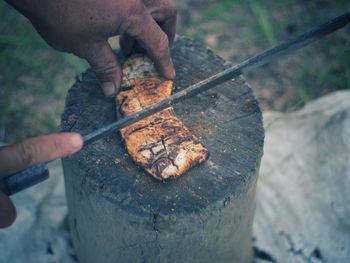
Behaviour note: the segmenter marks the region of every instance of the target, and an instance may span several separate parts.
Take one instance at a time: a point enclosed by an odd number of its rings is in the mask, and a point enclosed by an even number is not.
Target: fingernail
[[[82,137],[78,134],[74,134],[70,136],[69,142],[72,147],[77,148],[81,148],[83,144],[83,142]]]
[[[101,84],[103,91],[106,97],[110,98],[115,96],[116,94],[116,87],[114,83],[112,82],[105,82]]]

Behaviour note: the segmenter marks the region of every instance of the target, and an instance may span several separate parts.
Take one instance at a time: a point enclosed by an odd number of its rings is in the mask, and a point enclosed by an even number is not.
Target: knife
[[[222,83],[237,77],[242,74],[261,66],[312,43],[329,34],[347,25],[350,21],[350,12],[347,12],[319,26],[315,27],[303,34],[291,40],[264,51],[242,62],[208,78],[190,86],[157,103],[142,110],[132,115],[125,117],[118,121],[103,127],[87,135],[83,136],[84,147],[107,135],[164,109],[175,104],[180,101],[196,95],[214,87]],[[7,176],[3,178],[3,183],[7,195],[11,195],[43,181],[49,178],[49,171],[46,164],[38,164],[19,172]]]

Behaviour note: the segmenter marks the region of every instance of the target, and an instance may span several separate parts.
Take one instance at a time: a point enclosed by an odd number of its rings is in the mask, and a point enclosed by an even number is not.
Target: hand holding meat
[[[6,0],[30,20],[40,35],[53,47],[59,50],[71,53],[87,60],[96,74],[106,95],[112,97],[117,93],[121,80],[121,68],[107,41],[110,36],[121,35],[120,42],[121,47],[126,53],[130,53],[133,49],[140,50],[145,50],[155,63],[157,69],[165,78],[174,79],[175,73],[170,56],[169,47],[174,38],[176,23],[176,8],[172,0],[71,0],[50,1],[43,0]]]
[[[78,151],[82,148],[83,142],[82,137],[76,133],[61,133],[57,134],[53,134],[39,137],[31,138],[13,145],[0,147],[0,228],[10,226],[14,221],[16,217],[16,211],[14,206],[9,197],[4,192],[4,187],[2,184],[2,179],[8,175],[15,173],[39,163],[47,162],[52,160],[70,155]]]

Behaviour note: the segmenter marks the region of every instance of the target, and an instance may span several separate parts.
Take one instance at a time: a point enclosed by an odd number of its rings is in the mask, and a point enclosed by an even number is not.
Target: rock
[[[350,258],[350,152],[350,91],[340,91],[324,97],[310,103],[300,111],[291,114],[265,113],[266,136],[265,141],[265,154],[262,161],[258,185],[257,204],[254,226],[254,231],[256,251],[270,257],[269,262],[344,262]]]
[[[40,184],[15,195],[11,197],[17,208],[17,218],[15,223],[9,228],[0,230],[0,242],[1,246],[0,263],[21,263],[26,262],[45,263],[49,262],[56,263],[71,263],[75,262],[73,250],[71,246],[69,233],[66,226],[67,208],[64,193],[64,185],[62,169],[60,160],[49,164],[50,174],[50,179]]]

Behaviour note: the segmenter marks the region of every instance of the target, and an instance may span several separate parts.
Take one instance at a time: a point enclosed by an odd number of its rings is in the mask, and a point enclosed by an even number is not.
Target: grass
[[[268,14],[268,10],[257,1],[254,1],[250,0],[249,2],[249,6],[255,18],[261,32],[264,36],[268,42],[270,46],[273,46],[277,44],[277,40],[274,32],[274,28],[272,23]]]
[[[234,0],[220,0],[188,7],[195,14],[190,16],[191,20],[184,23],[180,20],[179,32],[205,43],[223,57],[237,63],[263,50],[304,32],[312,27],[320,24],[331,18],[343,13],[350,8],[349,1],[308,1],[292,0],[272,1],[268,2],[255,0],[242,1]],[[349,89],[350,85],[349,79],[350,69],[350,32],[348,27],[337,32],[319,42],[285,58],[271,66],[266,67],[246,76],[254,88],[263,108],[287,111],[294,110],[304,105],[309,101],[332,91],[342,89]],[[263,90],[270,90],[271,98],[259,97]],[[282,97],[285,102],[280,102]]]
[[[12,142],[25,137],[51,132],[57,130],[59,123],[59,118],[64,106],[64,97],[68,89],[74,81],[74,76],[86,68],[85,62],[73,56],[55,51],[50,47],[40,38],[27,19],[20,15],[3,1],[0,1],[0,14],[1,18],[0,25],[0,82],[1,88],[0,95],[0,141]]]

